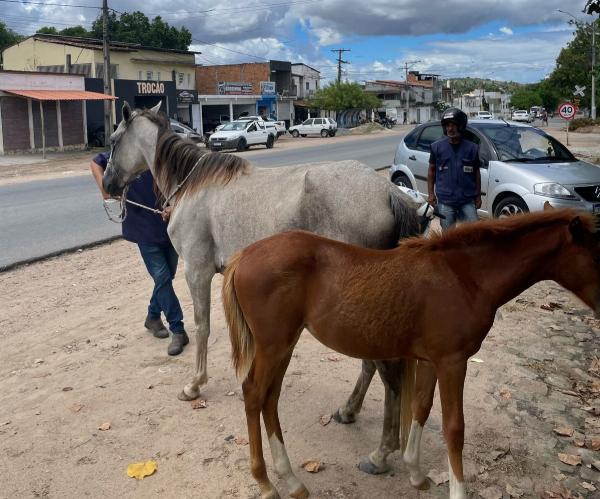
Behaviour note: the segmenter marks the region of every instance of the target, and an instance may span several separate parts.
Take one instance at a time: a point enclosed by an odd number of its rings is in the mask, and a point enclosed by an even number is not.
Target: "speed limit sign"
[[[561,117],[566,120],[571,120],[575,116],[577,109],[575,105],[569,102],[564,102],[559,105],[558,111]]]

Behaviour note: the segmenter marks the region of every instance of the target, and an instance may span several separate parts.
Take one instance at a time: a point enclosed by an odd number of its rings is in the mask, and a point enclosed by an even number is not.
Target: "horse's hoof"
[[[341,424],[350,424],[355,422],[355,416],[353,415],[345,415],[347,416],[342,415],[342,413],[340,409],[338,409],[333,415],[332,413],[332,418],[337,422]]]
[[[281,499],[280,496],[277,491],[273,488],[272,490],[266,493],[261,494],[261,499]]]
[[[295,491],[289,493],[290,497],[291,497],[295,499],[304,499],[308,498],[310,494],[308,490],[302,485],[300,488]]]
[[[430,483],[428,478],[427,477],[423,477],[422,481],[413,482],[412,477],[410,480],[411,485],[416,489],[422,491],[429,490],[430,488]]]
[[[185,390],[184,388],[177,396],[179,400],[184,401],[190,401],[194,400],[198,398],[200,394],[198,392],[194,395],[188,395]]]
[[[385,467],[381,468],[377,466],[371,461],[369,457],[366,457],[361,460],[358,466],[359,469],[367,474],[376,475],[387,473],[389,470],[389,466],[386,465]]]

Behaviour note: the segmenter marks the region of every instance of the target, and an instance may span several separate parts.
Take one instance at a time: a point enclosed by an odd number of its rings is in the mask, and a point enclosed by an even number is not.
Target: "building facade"
[[[482,89],[476,89],[471,92],[454,97],[453,101],[453,105],[463,110],[468,116],[472,117],[476,116],[478,111],[488,110],[495,118],[501,118],[510,119],[511,115],[510,108],[511,94],[500,92],[487,92]]]

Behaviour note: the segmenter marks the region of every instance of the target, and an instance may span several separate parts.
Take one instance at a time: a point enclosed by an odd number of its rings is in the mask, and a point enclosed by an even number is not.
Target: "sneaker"
[[[144,324],[145,328],[149,330],[156,338],[164,339],[169,337],[169,333],[165,326],[160,318],[155,319],[151,319],[147,317]]]
[[[173,333],[171,342],[168,348],[168,355],[173,356],[178,355],[182,352],[184,348],[189,342],[189,338],[186,332],[184,331],[181,333]]]

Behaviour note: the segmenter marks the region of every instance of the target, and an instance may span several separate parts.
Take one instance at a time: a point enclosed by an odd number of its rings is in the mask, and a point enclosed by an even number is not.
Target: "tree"
[[[584,12],[591,15],[595,13],[600,15],[600,0],[588,0],[584,9]]]
[[[59,33],[55,27],[51,27],[45,26],[37,30],[36,34],[41,34],[58,35]]]
[[[512,94],[511,99],[511,106],[516,109],[523,109],[527,110],[533,106],[542,106],[542,99],[539,94],[539,93],[534,90],[530,89],[522,89]]]
[[[335,82],[317,91],[314,98],[310,101],[311,107],[318,108],[325,110],[341,111],[354,108],[363,109],[373,109],[381,107],[381,101],[373,95],[366,93],[358,83],[340,82]]]
[[[23,40],[24,38],[23,36],[15,32],[6,26],[6,24],[0,21],[0,57],[3,50]]]

